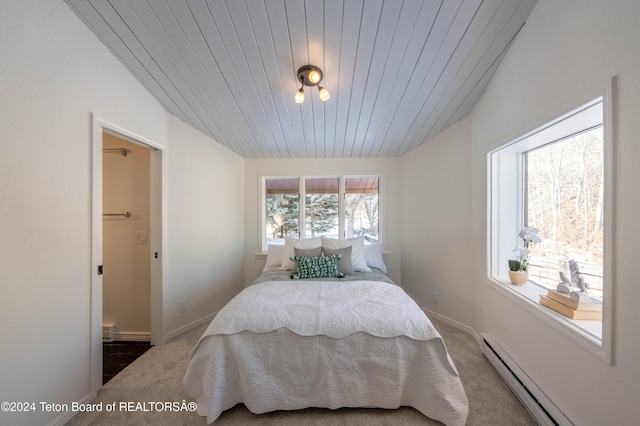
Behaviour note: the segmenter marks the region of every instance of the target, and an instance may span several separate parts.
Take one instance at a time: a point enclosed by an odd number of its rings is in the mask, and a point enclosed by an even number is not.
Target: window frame
[[[385,216],[383,203],[381,203],[383,190],[382,185],[383,179],[381,175],[375,174],[342,174],[330,173],[328,174],[281,175],[275,174],[259,174],[259,207],[260,215],[258,219],[258,228],[259,236],[258,243],[259,253],[264,254],[267,252],[266,234],[266,181],[269,179],[299,179],[299,194],[300,198],[299,207],[299,238],[306,238],[306,224],[305,220],[306,216],[306,179],[326,179],[337,178],[339,181],[338,198],[339,202],[338,217],[338,231],[339,239],[344,239],[345,229],[345,208],[344,197],[346,193],[345,181],[349,178],[373,178],[378,179],[378,240],[379,244],[383,244],[384,239],[383,222]]]
[[[615,195],[613,185],[613,169],[614,137],[612,129],[613,107],[613,78],[603,93],[578,107],[515,139],[488,152],[487,157],[487,234],[486,283],[544,322],[597,356],[608,364],[612,364],[613,308],[614,281],[613,270],[613,242],[614,228],[612,209]],[[524,224],[526,212],[525,173],[524,154],[532,149],[561,138],[568,127],[563,127],[569,120],[585,112],[601,104],[604,151],[604,228],[603,291],[603,319],[598,333],[597,323],[585,321],[574,321],[539,305],[539,296],[547,293],[547,289],[537,284],[530,282],[521,287],[511,285],[506,275],[507,265],[506,258],[517,242],[517,232]]]

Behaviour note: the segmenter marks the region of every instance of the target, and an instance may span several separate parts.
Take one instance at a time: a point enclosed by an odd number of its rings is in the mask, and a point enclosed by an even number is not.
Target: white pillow
[[[296,262],[290,260],[290,257],[295,255],[294,247],[302,249],[314,249],[322,246],[322,237],[300,239],[285,237],[285,243],[283,255],[280,269],[285,270],[297,271],[297,266]]]
[[[376,268],[386,274],[387,272],[386,266],[384,262],[382,245],[378,244],[369,244],[364,246],[364,250],[367,264],[369,267]]]
[[[285,246],[283,245],[268,245],[267,252],[267,256],[265,266],[263,272],[267,270],[281,267],[284,250]]]
[[[354,271],[365,272],[370,272],[371,270],[367,265],[364,250],[364,236],[342,240],[329,238],[322,236],[322,243],[323,247],[327,247],[333,249],[339,249],[352,246],[352,253],[351,257],[353,269]]]

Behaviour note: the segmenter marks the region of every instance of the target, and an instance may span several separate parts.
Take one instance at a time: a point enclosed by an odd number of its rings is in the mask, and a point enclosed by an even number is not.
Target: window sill
[[[603,325],[603,321],[573,320],[562,315],[546,307],[539,304],[539,296],[547,293],[546,289],[530,282],[522,286],[516,286],[506,281],[496,279],[492,278],[488,278],[487,282],[489,286],[524,308],[529,312],[556,330],[590,351],[608,363],[610,363],[610,354],[604,349],[602,337]]]

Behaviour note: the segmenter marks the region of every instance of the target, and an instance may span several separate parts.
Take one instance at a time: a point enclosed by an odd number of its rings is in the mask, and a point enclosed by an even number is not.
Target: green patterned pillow
[[[292,256],[290,259],[298,264],[297,273],[291,276],[294,279],[310,279],[327,277],[330,278],[343,278],[345,274],[338,272],[338,261],[342,256],[339,254],[333,254],[329,256],[316,257]]]

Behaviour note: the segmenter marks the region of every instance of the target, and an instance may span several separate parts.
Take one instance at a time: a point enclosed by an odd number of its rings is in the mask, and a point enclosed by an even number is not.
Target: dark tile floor
[[[115,341],[117,342],[103,343],[103,385],[107,382],[148,350],[152,347],[149,342],[135,342]]]

